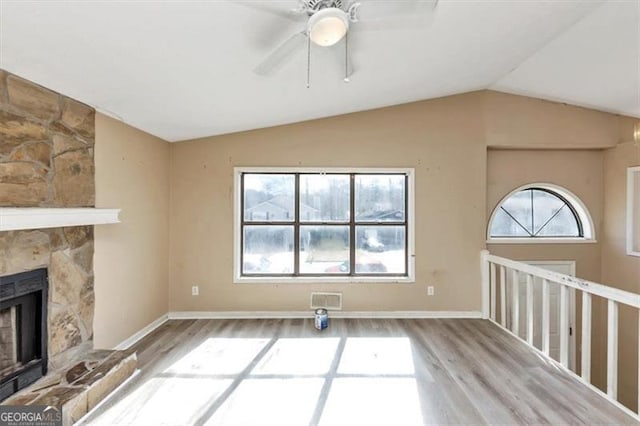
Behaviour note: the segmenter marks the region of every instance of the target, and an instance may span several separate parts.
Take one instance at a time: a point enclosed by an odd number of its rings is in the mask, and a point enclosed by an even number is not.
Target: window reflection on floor
[[[296,425],[306,425],[311,421],[324,381],[320,378],[312,378],[308,379],[245,379],[205,425],[235,425],[239,426],[252,425],[271,425],[275,426]]]
[[[153,378],[145,382],[133,392],[98,418],[92,421],[90,425],[179,425],[194,424],[229,386],[234,381],[230,379],[196,378],[186,378],[173,377],[169,378]]]
[[[377,378],[334,378],[320,421],[320,426],[339,425],[385,425],[419,425],[423,424],[418,395],[417,383],[414,378]]]
[[[209,338],[194,350],[190,352],[165,370],[166,373],[173,374],[199,374],[222,375],[232,375],[241,373],[266,345],[271,339],[261,339],[249,338],[245,339],[231,338]]]
[[[410,338],[403,337],[346,337],[317,337],[313,338],[210,338],[168,366],[163,372],[137,385],[135,390],[95,419],[90,424],[181,425],[197,423],[211,425],[292,425],[309,424],[332,425],[415,425],[423,422]]]
[[[335,355],[339,342],[340,338],[279,338],[268,352],[261,360],[252,373],[257,375],[268,374],[297,375],[320,375],[328,373]]]

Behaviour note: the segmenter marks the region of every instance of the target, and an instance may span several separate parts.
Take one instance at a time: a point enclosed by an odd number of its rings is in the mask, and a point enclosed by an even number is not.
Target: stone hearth
[[[7,405],[49,405],[62,407],[63,425],[71,425],[91,410],[111,392],[133,374],[137,364],[136,354],[130,351],[91,350],[85,355],[82,360],[74,362],[66,368],[53,371],[39,381],[3,402]]]

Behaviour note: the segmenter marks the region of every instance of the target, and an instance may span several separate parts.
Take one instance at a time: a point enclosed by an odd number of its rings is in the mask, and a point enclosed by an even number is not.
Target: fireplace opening
[[[44,268],[0,278],[0,402],[45,375],[47,370],[47,295],[48,289],[47,272]]]
[[[11,306],[13,307],[0,310],[0,377],[7,375],[19,365],[17,361],[17,338],[16,334],[17,330],[16,317],[16,306]]]

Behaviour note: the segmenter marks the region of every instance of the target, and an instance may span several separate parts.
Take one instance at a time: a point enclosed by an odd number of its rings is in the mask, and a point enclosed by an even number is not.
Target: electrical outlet
[[[199,287],[197,286],[192,286],[192,296],[198,296],[199,294]]]
[[[433,296],[435,293],[434,286],[428,286],[427,289],[427,295],[429,296]]]

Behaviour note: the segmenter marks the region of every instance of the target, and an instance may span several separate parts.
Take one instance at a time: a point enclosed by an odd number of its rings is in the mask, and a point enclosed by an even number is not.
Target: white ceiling
[[[306,89],[306,51],[301,51],[272,76],[259,76],[251,71],[278,45],[305,25],[254,8],[224,0],[198,1],[22,1],[0,0],[0,67],[89,104],[132,125],[170,141],[174,141],[278,125],[487,88],[526,95],[640,117],[640,0],[607,1],[441,0],[430,22],[420,27],[399,25],[391,30],[352,27],[349,42],[355,72],[350,83],[344,83],[341,45],[328,49],[314,48],[311,60],[311,87]],[[295,0],[270,1],[283,10],[296,6]]]

